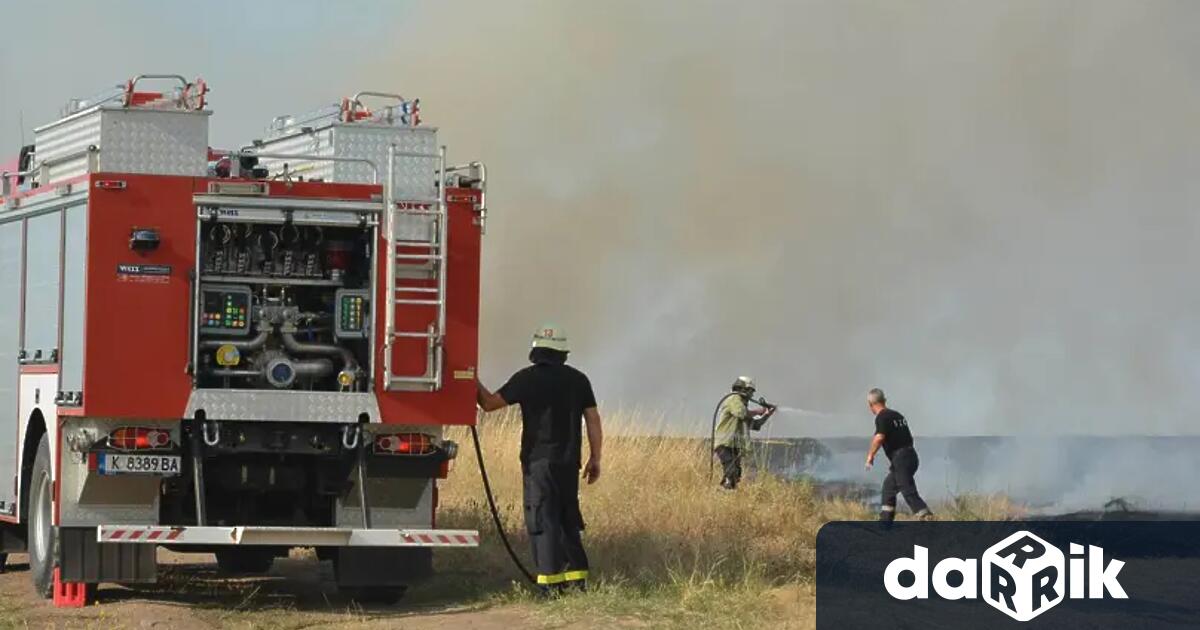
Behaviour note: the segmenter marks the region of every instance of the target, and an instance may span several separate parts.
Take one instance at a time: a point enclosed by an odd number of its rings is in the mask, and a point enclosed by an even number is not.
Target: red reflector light
[[[405,433],[390,435],[376,435],[375,440],[375,453],[389,455],[427,455],[436,451],[432,436],[419,433]]]
[[[122,180],[98,180],[94,182],[95,188],[105,190],[122,190],[126,188],[126,182]]]
[[[121,427],[111,432],[108,438],[108,445],[112,448],[120,450],[134,450],[157,449],[165,448],[171,446],[171,437],[169,432],[164,430],[141,427]]]

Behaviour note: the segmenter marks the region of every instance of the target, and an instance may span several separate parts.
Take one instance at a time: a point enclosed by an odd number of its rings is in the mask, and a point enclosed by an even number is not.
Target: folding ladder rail
[[[384,368],[385,389],[389,391],[435,391],[441,389],[444,355],[444,339],[446,324],[446,277],[448,221],[444,179],[446,170],[445,147],[441,146],[437,154],[401,152],[392,144],[388,150],[388,176],[385,182],[385,240],[389,259],[385,275],[387,301],[385,305]],[[432,199],[397,199],[395,192],[395,163],[397,157],[437,159],[437,197]],[[423,339],[426,347],[426,369],[422,375],[401,375],[394,372],[393,355],[396,342],[403,339]],[[436,315],[425,330],[396,330],[397,309],[407,307],[432,307],[436,307]],[[411,237],[398,239],[396,233],[397,221],[405,218],[432,220],[432,226],[426,239]],[[418,277],[397,278],[399,269],[409,272],[417,272]],[[427,286],[432,278],[434,286]]]

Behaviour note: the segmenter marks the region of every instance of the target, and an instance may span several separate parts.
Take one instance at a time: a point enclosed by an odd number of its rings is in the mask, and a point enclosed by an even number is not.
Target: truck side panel
[[[125,187],[98,188],[93,184],[87,227],[88,257],[86,271],[87,287],[83,392],[83,413],[88,416],[133,419],[161,419],[181,417],[193,385],[187,368],[190,339],[189,305],[191,301],[189,275],[194,268],[196,219],[191,197],[194,182],[191,177],[93,174],[90,181],[122,181]],[[156,249],[139,252],[131,250],[130,239],[134,228],[157,230],[161,242]]]
[[[58,412],[54,399],[58,386],[59,378],[56,366],[23,366],[18,388],[19,404],[18,418],[20,419],[18,445],[22,444],[31,426],[31,420],[38,417],[43,421],[51,452],[51,460],[50,465],[53,478],[57,479],[58,469],[58,459],[55,455],[58,435]],[[36,440],[30,452],[21,455],[28,458],[31,463],[36,456]],[[21,518],[25,518],[26,514],[20,514]]]
[[[22,222],[16,221],[0,224],[0,516],[15,516],[15,510],[19,444],[17,437],[19,431],[18,404],[18,381],[19,377],[18,356],[20,341],[21,270],[22,264]]]

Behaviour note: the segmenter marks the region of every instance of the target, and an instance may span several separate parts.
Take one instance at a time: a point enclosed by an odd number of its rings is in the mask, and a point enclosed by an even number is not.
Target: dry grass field
[[[814,547],[817,530],[827,521],[871,519],[876,516],[860,503],[820,496],[810,482],[785,480],[753,469],[737,492],[722,492],[711,475],[706,441],[649,435],[644,416],[630,414],[607,417],[602,479],[581,489],[582,505],[587,528],[584,536],[592,564],[591,591],[535,607],[548,621],[561,623],[580,618],[643,623],[653,627],[812,627]],[[512,409],[485,417],[479,426],[484,455],[504,526],[522,559],[528,556],[520,499],[519,415]],[[442,491],[442,525],[475,528],[489,534],[493,531],[468,430],[456,428],[449,437],[463,446],[455,469]],[[496,536],[488,535],[481,553],[444,558],[450,571],[464,571],[458,561],[476,567],[492,580],[501,575],[514,580],[517,575]],[[1015,511],[1004,499],[964,497],[939,508],[945,518],[968,520],[1006,518]],[[521,600],[528,598],[515,585],[506,597]]]
[[[521,627],[578,628],[810,628],[814,626],[814,547],[817,530],[829,520],[873,519],[875,515],[862,503],[824,496],[809,482],[782,479],[751,468],[738,492],[722,492],[709,474],[709,455],[705,441],[662,436],[652,415],[633,413],[608,416],[602,479],[581,491],[592,574],[589,592],[546,601],[523,586],[495,532],[484,496],[470,433],[465,427],[451,430],[447,436],[460,444],[460,455],[449,478],[440,484],[439,527],[479,529],[484,535],[480,549],[438,551],[435,578],[413,586],[397,606],[362,606],[337,594],[328,564],[317,563],[311,551],[295,550],[290,558],[277,561],[270,575],[234,579],[217,575],[211,555],[160,554],[161,584],[146,588],[103,587],[97,605],[82,609],[55,609],[33,595],[20,558],[9,561],[15,571],[0,577],[0,627],[143,628],[415,628],[464,627],[493,630]],[[504,527],[522,560],[528,562],[528,540],[524,530],[518,450],[521,422],[515,409],[486,416],[479,425],[483,449]],[[943,518],[968,520],[1009,518],[1018,511],[1003,499],[967,497],[936,507]]]

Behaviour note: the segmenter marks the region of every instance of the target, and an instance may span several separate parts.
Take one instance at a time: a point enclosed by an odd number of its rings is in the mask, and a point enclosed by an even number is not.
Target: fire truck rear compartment
[[[372,230],[366,227],[326,227],[310,225],[207,222],[200,225],[200,279],[196,308],[198,351],[197,387],[211,389],[252,389],[357,392],[367,390],[369,371],[371,256]]]
[[[33,579],[38,592],[86,592],[99,582],[154,582],[156,546],[215,551],[258,567],[263,552],[309,546],[335,562],[338,587],[389,588],[429,568],[429,549],[477,547],[478,531],[436,528],[437,480],[446,475],[456,447],[441,437],[444,425],[474,424],[478,335],[480,238],[484,227],[486,175],[481,163],[449,167],[435,129],[420,126],[413,100],[371,114],[356,95],[331,114],[274,128],[267,139],[231,153],[210,148],[203,82],[150,74],[133,78],[117,93],[73,104],[63,119],[35,130],[35,148],[22,151],[22,172],[0,183],[0,260],[12,271],[0,284],[0,403],[18,412],[4,423],[0,473],[15,481],[0,490],[0,549],[24,547],[25,537],[55,542],[28,549],[47,570]],[[172,92],[137,91],[146,79],[180,83]],[[221,155],[240,168],[221,170]]]
[[[388,519],[394,525],[427,525],[431,516],[420,507],[449,454],[441,446],[424,455],[404,456],[376,455],[373,447],[345,446],[345,432],[357,430],[357,424],[223,422],[215,444],[196,445],[197,440],[184,439],[183,458],[187,463],[181,476],[164,479],[159,523],[166,525],[197,525],[193,459],[196,448],[200,448],[203,476],[205,524],[240,526],[299,526],[322,527],[362,525],[362,510],[356,499],[357,465],[362,457],[371,510],[392,510],[392,516],[377,515],[376,520]],[[409,517],[396,520],[395,512],[410,512]],[[184,432],[191,433],[198,424],[188,423]]]

